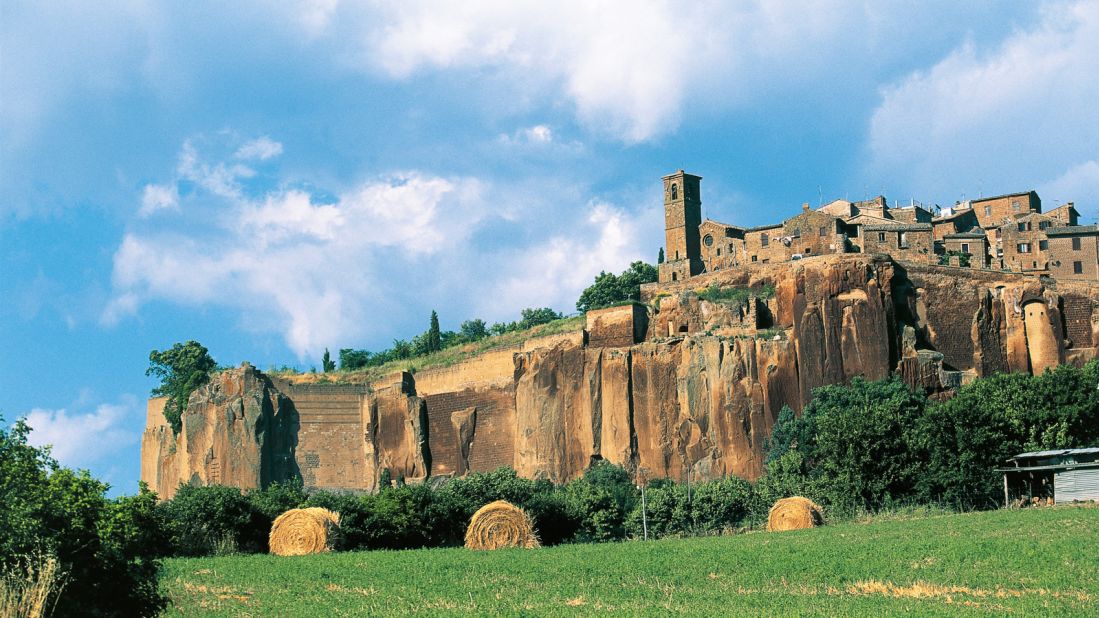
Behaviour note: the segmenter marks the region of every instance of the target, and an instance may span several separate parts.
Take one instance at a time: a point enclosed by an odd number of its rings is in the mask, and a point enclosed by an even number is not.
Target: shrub
[[[577,310],[583,312],[608,306],[627,301],[640,301],[640,285],[657,281],[658,276],[656,267],[641,261],[635,261],[620,275],[603,272],[596,276],[593,284],[582,292],[576,304]]]
[[[244,553],[267,552],[267,538],[272,520],[257,510],[249,499],[237,488],[221,486],[194,486],[185,484],[180,486],[173,499],[160,505],[166,520],[173,554],[180,556],[222,555],[240,552]]]

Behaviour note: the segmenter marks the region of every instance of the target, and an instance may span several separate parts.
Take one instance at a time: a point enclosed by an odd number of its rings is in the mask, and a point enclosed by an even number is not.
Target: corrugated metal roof
[[[1099,453],[1099,447],[1088,447],[1090,448],[1066,449],[1041,451],[1022,453],[1011,458],[1011,459],[1028,458],[1044,458],[1058,456],[1084,454],[1094,454]]]

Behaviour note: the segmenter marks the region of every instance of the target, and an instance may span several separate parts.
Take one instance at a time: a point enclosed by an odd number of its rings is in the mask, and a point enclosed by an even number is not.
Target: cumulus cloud
[[[138,212],[139,217],[147,217],[161,210],[178,208],[179,197],[177,188],[173,185],[165,186],[166,185],[147,184],[144,189],[141,202],[141,206]]]
[[[283,151],[283,145],[279,142],[272,140],[267,137],[261,137],[243,144],[236,152],[234,156],[239,159],[249,160],[253,159],[263,161],[280,155]]]
[[[136,447],[140,439],[141,411],[135,398],[127,396],[117,403],[102,403],[87,411],[85,402],[75,402],[75,411],[65,408],[55,409],[35,408],[26,414],[25,420],[32,429],[27,441],[34,446],[52,446],[52,456],[64,465],[75,468],[99,468],[108,467],[115,456],[128,453]]]
[[[435,175],[417,170],[375,176],[330,193],[284,185],[280,179],[258,177],[268,188],[244,187],[233,164],[207,158],[190,139],[183,146],[176,177],[192,179],[202,190],[187,196],[171,227],[132,224],[113,255],[112,298],[102,311],[101,322],[110,326],[138,313],[148,301],[159,300],[190,306],[218,306],[238,312],[247,328],[278,333],[302,359],[370,337],[385,340],[406,335],[408,312],[429,313],[434,302],[452,318],[514,319],[520,308],[537,305],[569,309],[581,289],[602,269],[620,270],[641,255],[642,238],[629,212],[606,201],[589,202],[575,183],[506,185],[472,177]],[[584,209],[562,208],[562,202],[588,204]],[[501,226],[484,236],[485,226]],[[659,213],[653,212],[652,223],[658,225]]]
[[[1094,146],[1099,140],[1099,128],[1094,109],[1099,91],[1099,2],[1047,3],[1036,24],[991,45],[970,39],[928,70],[915,72],[882,90],[882,102],[870,120],[869,175],[941,193],[969,190],[972,196],[981,187],[986,193],[1028,189],[1046,179],[1087,175],[1088,163],[1095,158]],[[1097,192],[1075,196],[1079,201],[1099,199]]]

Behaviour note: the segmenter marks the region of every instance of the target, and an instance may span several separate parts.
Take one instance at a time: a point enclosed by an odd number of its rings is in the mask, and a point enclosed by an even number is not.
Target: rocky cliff
[[[191,397],[180,436],[174,436],[152,400],[143,446],[141,476],[163,496],[170,496],[180,482],[220,483],[249,488],[300,474],[309,488],[374,491],[384,470],[393,478],[416,480],[512,466],[522,475],[564,482],[581,474],[595,460],[608,460],[652,477],[709,478],[732,474],[755,479],[762,471],[763,443],[783,405],[800,412],[816,387],[862,376],[875,380],[894,372],[932,394],[945,395],[968,379],[998,371],[1039,371],[1062,362],[1081,363],[1095,356],[1099,333],[1099,288],[1006,273],[896,263],[883,256],[841,255],[706,274],[684,282],[646,286],[642,292],[649,310],[632,306],[592,312],[586,330],[493,351],[453,367],[398,374],[370,384],[308,384],[290,379],[272,380],[248,366],[226,372]],[[711,287],[745,292],[731,301],[701,299],[700,291]]]

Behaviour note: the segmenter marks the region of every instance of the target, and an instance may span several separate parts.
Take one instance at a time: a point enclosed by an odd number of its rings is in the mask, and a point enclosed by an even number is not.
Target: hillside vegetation
[[[460,549],[354,552],[287,558],[262,555],[166,560],[161,582],[176,610],[188,615],[303,615],[492,614],[561,615],[603,612],[655,615],[669,612],[699,615],[846,615],[1025,613],[1041,615],[1094,615],[1099,608],[1099,555],[1091,550],[1099,524],[1099,507],[1057,507],[907,518],[883,516],[869,523],[850,523],[792,532],[602,544],[577,544],[538,549],[477,552]]]

